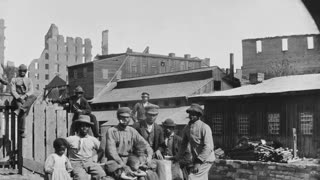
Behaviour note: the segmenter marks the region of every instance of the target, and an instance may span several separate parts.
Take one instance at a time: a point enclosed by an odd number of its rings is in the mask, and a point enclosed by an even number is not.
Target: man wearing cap
[[[150,97],[149,93],[145,92],[144,91],[141,95],[142,101],[135,104],[132,111],[132,117],[134,122],[141,122],[139,121],[144,120],[146,119],[145,112],[145,107],[149,105],[151,105],[152,104],[148,102]]]
[[[144,143],[147,148],[147,162],[151,162],[153,151],[149,144],[136,130],[128,125],[131,119],[131,112],[130,108],[126,107],[120,107],[117,111],[117,116],[119,123],[117,126],[109,128],[106,134],[106,146],[102,145],[105,149],[105,155],[108,160],[112,160],[117,162],[120,166],[124,168],[125,172],[129,175],[133,175],[131,169],[126,165],[128,157],[132,152],[133,148],[139,143]]]
[[[183,134],[183,138],[180,150],[178,154],[178,159],[183,156],[184,151],[187,147],[190,142],[192,157],[192,166],[190,170],[190,174],[188,176],[188,180],[201,180],[208,179],[208,173],[215,159],[214,149],[214,145],[213,141],[212,134],[210,127],[202,121],[200,120],[203,115],[203,111],[202,107],[198,104],[192,104],[186,111],[189,115],[190,120],[188,124],[184,129]]]
[[[90,116],[90,120],[94,125],[90,128],[92,128],[93,135],[98,138],[100,137],[99,130],[99,125],[97,120],[95,116],[91,112],[91,108],[87,100],[83,97],[84,91],[82,87],[81,86],[77,86],[74,91],[74,95],[63,99],[53,100],[50,102],[55,103],[64,104],[68,104],[68,108],[70,112],[74,113],[73,120],[73,121],[79,117],[79,115],[86,115]],[[71,127],[71,134],[73,134],[74,129],[75,128]]]
[[[13,97],[12,105],[16,108],[15,109],[14,113],[18,116],[18,119],[22,122],[18,132],[20,132],[22,137],[25,137],[25,132],[24,134],[25,128],[25,119],[32,105],[36,99],[37,97],[34,95],[32,80],[26,77],[27,70],[27,66],[23,64],[21,64],[18,69],[18,77],[12,79],[11,82],[11,93]]]
[[[74,175],[73,180],[88,180],[88,174],[90,174],[93,180],[100,180],[101,178],[106,176],[105,172],[101,166],[93,161],[94,150],[97,151],[98,156],[102,156],[103,151],[100,147],[100,143],[99,140],[92,136],[88,135],[89,128],[94,125],[90,121],[90,117],[86,115],[79,115],[77,119],[73,123],[76,131],[76,135],[70,136],[66,138],[70,146],[69,149],[69,157],[71,164],[74,169]]]
[[[164,150],[164,136],[162,127],[155,123],[156,120],[159,112],[159,106],[152,104],[145,107],[146,114],[146,119],[136,123],[133,126],[141,135],[150,145],[152,148],[154,152],[154,157],[158,159],[163,159],[163,155],[162,154]]]

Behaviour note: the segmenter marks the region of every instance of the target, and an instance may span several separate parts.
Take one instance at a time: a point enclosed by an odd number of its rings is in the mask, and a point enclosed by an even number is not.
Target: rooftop
[[[320,90],[320,74],[307,74],[305,75],[293,75],[289,76],[277,77],[263,81],[262,83],[254,85],[249,85],[223,91],[218,91],[211,93],[203,94],[199,95],[189,96],[189,98],[212,99],[231,98],[252,96],[267,95],[283,93],[298,92],[308,91],[315,90]]]

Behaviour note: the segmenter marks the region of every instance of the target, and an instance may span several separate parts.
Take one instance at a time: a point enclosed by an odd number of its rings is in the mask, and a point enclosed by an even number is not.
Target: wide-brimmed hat
[[[176,125],[172,119],[169,118],[165,120],[162,124],[164,126],[173,127],[177,126]]]
[[[74,91],[76,93],[84,93],[84,91],[82,87],[81,86],[77,86]]]
[[[195,104],[191,104],[191,106],[185,111],[188,113],[192,112],[196,112],[200,114],[202,116],[204,113],[202,108],[199,104],[193,103]]]
[[[151,114],[155,115],[159,113],[159,106],[151,104],[152,105],[147,105],[145,108],[146,115],[147,114]]]
[[[90,120],[90,116],[86,115],[79,115],[79,117],[72,123],[76,124],[80,123],[84,123],[88,124],[92,126],[93,124]]]
[[[108,173],[112,173],[116,171],[117,169],[121,168],[121,164],[120,166],[116,161],[112,160],[108,161],[105,163],[105,169]]]
[[[121,115],[124,116],[131,116],[131,109],[128,107],[120,107],[117,111],[117,116]]]

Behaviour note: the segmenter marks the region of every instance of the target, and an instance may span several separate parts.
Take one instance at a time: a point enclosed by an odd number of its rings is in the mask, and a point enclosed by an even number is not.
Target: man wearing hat
[[[152,148],[154,152],[154,157],[158,159],[163,159],[163,155],[162,154],[164,150],[164,136],[162,127],[155,123],[156,120],[159,112],[159,106],[151,104],[145,107],[146,114],[146,119],[136,123],[133,126],[150,145]]]
[[[176,126],[176,125],[172,119],[168,118],[162,123],[164,134],[164,138],[165,146],[164,155],[173,157],[173,156],[177,155],[180,148],[181,143],[182,139],[180,136],[176,135],[174,131]]]
[[[22,137],[25,137],[25,132],[24,134],[25,128],[25,119],[30,109],[30,108],[36,99],[37,98],[34,94],[32,80],[26,77],[27,70],[27,66],[23,64],[21,64],[18,69],[18,77],[12,79],[11,82],[11,93],[13,97],[12,105],[16,108],[15,109],[14,113],[18,116],[18,119],[22,122],[18,132],[20,132]]]
[[[117,116],[119,123],[117,126],[109,128],[106,134],[106,144],[101,146],[105,148],[105,156],[107,157],[108,161],[112,160],[117,162],[125,171],[127,175],[133,175],[131,169],[126,164],[129,156],[135,146],[139,143],[144,144],[147,148],[147,162],[151,162],[153,151],[148,143],[136,130],[128,125],[131,119],[131,112],[130,108],[126,107],[120,107],[117,111]]]
[[[103,169],[100,165],[93,161],[93,155],[94,150],[97,151],[98,156],[102,157],[103,151],[100,147],[100,143],[99,140],[92,136],[88,135],[89,128],[93,126],[93,122],[90,122],[90,117],[86,115],[79,115],[77,119],[73,123],[76,131],[76,135],[70,136],[66,138],[70,146],[68,151],[69,153],[69,157],[71,164],[74,169],[74,180],[87,180],[88,174],[91,174],[92,179],[96,180],[100,180],[101,178],[106,176],[106,175]]]
[[[91,108],[87,100],[83,97],[84,91],[82,87],[81,86],[77,86],[74,91],[74,95],[63,99],[53,100],[50,102],[55,103],[64,104],[68,104],[68,108],[70,112],[74,113],[73,120],[73,121],[79,117],[79,115],[86,115],[90,116],[90,120],[94,125],[90,128],[92,128],[93,135],[98,138],[100,137],[99,130],[99,125],[97,120],[95,116],[91,112]],[[75,133],[74,132],[74,128],[72,126],[71,128],[71,134]]]
[[[188,176],[188,180],[201,180],[208,179],[208,173],[215,159],[214,149],[214,145],[213,141],[212,134],[210,127],[202,121],[201,122],[201,117],[204,115],[202,107],[198,104],[192,104],[186,111],[189,115],[190,120],[188,124],[184,129],[182,138],[183,138],[180,150],[178,154],[178,160],[183,156],[184,152],[190,142],[191,153],[192,155],[192,166],[190,170],[190,174]]]
[[[135,104],[132,111],[132,117],[134,122],[141,122],[139,121],[144,120],[146,119],[145,112],[145,107],[149,105],[151,105],[152,104],[148,102],[150,97],[149,93],[145,92],[144,91],[141,95],[142,101]]]

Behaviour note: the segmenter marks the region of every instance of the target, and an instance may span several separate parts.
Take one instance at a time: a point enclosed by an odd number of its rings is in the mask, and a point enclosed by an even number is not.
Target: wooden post
[[[296,158],[297,156],[297,139],[296,128],[293,128],[293,158]]]
[[[22,137],[20,132],[18,132],[18,166],[17,164],[18,168],[18,173],[22,175],[23,163],[23,150],[22,146],[23,142]],[[18,120],[18,129],[21,128],[22,124],[21,120],[19,118]]]
[[[10,158],[12,163],[11,165],[13,169],[15,169],[17,153],[16,148],[16,134],[17,130],[16,125],[16,120],[15,113],[13,113],[13,109],[11,109],[11,114],[10,112],[11,118],[11,144],[12,152],[14,153],[12,153]],[[19,127],[19,124],[18,125]]]

